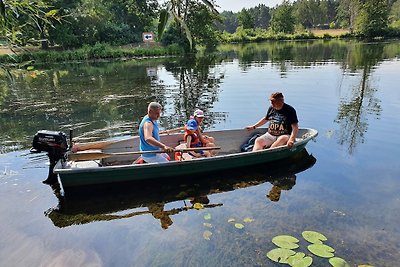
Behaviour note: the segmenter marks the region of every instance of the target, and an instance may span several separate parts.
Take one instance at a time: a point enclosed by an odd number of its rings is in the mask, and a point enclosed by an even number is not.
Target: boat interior
[[[106,157],[98,159],[79,161],[75,161],[70,163],[71,168],[82,168],[108,166],[127,165],[144,163],[140,159],[140,153],[134,154],[140,150],[139,145],[139,136],[116,141],[108,144],[103,149],[94,149],[86,150],[79,153],[91,153],[108,154]],[[256,135],[261,135],[266,132],[267,128],[261,128],[251,131],[245,130],[247,129],[235,130],[215,131],[204,133],[211,136],[215,139],[216,146],[220,149],[213,150],[216,156],[220,156],[242,152],[242,146],[252,137]],[[162,142],[165,144],[178,150],[186,147],[183,138],[184,137],[183,133],[176,133],[172,134],[164,134],[160,136]],[[170,161],[195,159],[200,160],[205,158],[193,158],[188,152],[176,152],[170,155]],[[308,129],[300,129],[296,141],[297,142],[309,137]],[[117,155],[122,152],[123,153],[128,153],[125,155]]]

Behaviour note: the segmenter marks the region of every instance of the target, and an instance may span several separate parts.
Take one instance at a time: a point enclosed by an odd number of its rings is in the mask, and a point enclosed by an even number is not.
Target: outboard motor
[[[47,179],[42,182],[49,184],[57,182],[57,176],[53,173],[53,169],[56,164],[60,159],[64,159],[64,156],[68,149],[68,146],[66,134],[62,132],[51,131],[47,130],[39,130],[35,135],[33,139],[32,147],[31,152],[36,153],[47,152],[50,161],[49,174]]]

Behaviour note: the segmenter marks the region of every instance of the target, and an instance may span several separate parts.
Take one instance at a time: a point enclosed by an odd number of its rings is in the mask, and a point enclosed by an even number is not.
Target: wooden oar
[[[155,151],[145,151],[123,152],[114,153],[94,152],[84,152],[72,153],[68,154],[68,160],[73,161],[83,161],[100,159],[107,158],[115,156],[123,156],[130,155],[143,154],[147,154],[166,153],[165,151],[161,150],[157,150]],[[192,148],[176,149],[172,152],[180,152],[182,153],[192,151],[213,150],[220,149],[220,147],[201,147],[197,148]]]
[[[176,132],[182,131],[186,128],[184,127],[180,127],[176,128],[162,131],[158,134],[168,134]]]
[[[122,140],[112,140],[102,141],[83,143],[75,143],[73,146],[76,151],[81,151],[93,149],[102,149],[110,145],[111,144],[124,141],[124,139],[120,139]],[[176,128],[162,131],[161,130],[160,134],[168,134],[184,130],[186,128],[182,127],[180,127]]]
[[[72,146],[78,151],[81,151],[93,149],[102,149],[109,145],[117,142],[122,140],[111,140],[107,141],[103,141],[84,143],[76,143]]]

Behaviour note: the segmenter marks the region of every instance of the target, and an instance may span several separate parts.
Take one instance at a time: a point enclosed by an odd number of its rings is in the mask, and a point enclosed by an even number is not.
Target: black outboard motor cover
[[[31,152],[35,153],[46,152],[49,158],[50,162],[48,177],[43,183],[48,184],[55,184],[58,182],[57,175],[52,172],[56,164],[60,160],[65,160],[64,156],[67,151],[68,147],[67,138],[65,133],[61,132],[52,131],[46,130],[39,130],[35,135],[33,139],[32,147]]]
[[[67,138],[65,133],[61,132],[52,131],[46,130],[40,130],[35,134],[32,145],[33,149],[34,149],[33,152],[47,152],[61,155],[65,153],[67,151],[68,147]]]

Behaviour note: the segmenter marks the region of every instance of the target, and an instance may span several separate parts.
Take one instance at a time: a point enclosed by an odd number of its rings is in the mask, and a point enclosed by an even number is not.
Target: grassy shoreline
[[[22,67],[26,65],[52,63],[65,63],[95,61],[126,60],[173,56],[180,56],[184,54],[184,50],[177,44],[171,45],[167,47],[162,47],[157,43],[147,44],[145,47],[135,46],[114,47],[110,45],[98,43],[90,46],[88,44],[81,48],[73,50],[63,50],[59,51],[53,50],[41,50],[37,48],[31,49],[21,49],[16,53],[5,53],[5,49],[0,50],[0,64],[4,65]],[[293,41],[327,39],[360,39],[360,37],[352,33],[348,30],[338,29],[316,30],[300,31],[292,34],[276,33],[262,29],[247,29],[239,29],[234,33],[223,32],[220,37],[220,44],[235,43],[246,43],[270,41],[285,41],[283,40]],[[393,32],[382,39],[400,37],[400,32]]]
[[[176,45],[165,47],[136,47],[132,48],[122,47],[114,47],[104,44],[96,44],[92,46],[87,45],[81,48],[74,50],[65,50],[61,51],[47,50],[32,51],[0,55],[0,63],[10,65],[14,64],[35,63],[47,63],[70,62],[113,60],[139,59],[151,57],[155,57],[174,56],[183,54],[183,49]]]

